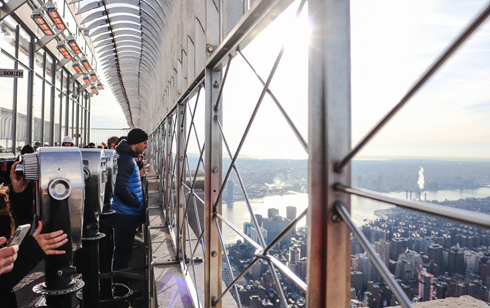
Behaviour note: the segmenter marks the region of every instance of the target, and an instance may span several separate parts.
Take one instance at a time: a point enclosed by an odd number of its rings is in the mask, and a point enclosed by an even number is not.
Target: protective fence
[[[308,105],[297,108],[308,108],[308,138],[305,138],[270,87],[287,46],[283,45],[271,64],[268,76],[261,76],[242,51],[293,1],[257,1],[250,8],[243,0],[245,14],[219,45],[207,44],[209,53],[203,69],[173,101],[166,101],[166,105],[172,106],[156,129],[150,134],[148,156],[151,165],[159,175],[166,223],[171,233],[175,250],[193,298],[195,307],[220,307],[222,299],[230,290],[240,308],[241,304],[237,282],[261,261],[268,266],[280,306],[288,308],[288,299],[281,282],[284,278],[294,283],[304,296],[307,307],[348,307],[350,300],[350,233],[355,237],[402,307],[411,307],[411,302],[362,232],[357,229],[350,215],[350,194],[441,217],[485,228],[490,228],[490,216],[469,211],[424,202],[404,201],[386,196],[374,191],[351,187],[350,161],[409,100],[490,14],[490,5],[465,29],[392,109],[351,150],[350,83],[350,56],[349,1],[308,1],[308,15],[312,29],[309,50]],[[240,171],[239,157],[266,97],[272,101],[298,141],[308,156],[308,207],[293,219],[276,236],[267,239],[251,203],[247,188]],[[260,94],[234,151],[229,145],[223,112],[224,107],[228,102],[222,98],[229,71],[237,59],[241,59],[251,71],[261,86]],[[306,282],[271,252],[281,241],[306,216],[308,229],[307,246],[308,263]],[[253,238],[223,215],[222,203],[226,188],[233,174],[236,179],[246,205],[252,228],[256,231]],[[223,235],[224,224],[255,250],[253,260],[238,273],[234,271]],[[293,2],[297,19],[305,7],[306,0]],[[204,261],[204,278],[196,273],[196,263]],[[230,283],[222,290],[223,272],[227,272]],[[197,150],[197,157],[189,154],[190,146]],[[207,19],[207,23],[217,27],[218,22]],[[222,12],[221,22],[226,16],[226,11]],[[229,158],[229,166],[223,164]],[[205,256],[202,261],[197,255]],[[203,113],[197,112],[201,106]]]
[[[96,145],[100,144],[105,143],[107,144],[108,138],[115,136],[119,137],[126,136],[130,130],[129,128],[91,128],[90,137],[89,143],[90,142],[92,142],[96,144]]]

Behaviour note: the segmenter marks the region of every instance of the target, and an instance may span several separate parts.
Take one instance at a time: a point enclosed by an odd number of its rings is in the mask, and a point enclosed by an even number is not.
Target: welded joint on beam
[[[56,70],[57,72],[60,69],[66,64],[74,58],[67,59],[65,58],[63,59],[57,63]]]
[[[65,30],[56,30],[54,34],[54,35],[45,36],[41,39],[36,42],[35,50],[36,52],[40,50],[40,49],[44,47],[55,38],[62,32]]]
[[[80,74],[76,73],[76,74],[72,76],[72,80],[76,80],[81,76],[84,74]]]

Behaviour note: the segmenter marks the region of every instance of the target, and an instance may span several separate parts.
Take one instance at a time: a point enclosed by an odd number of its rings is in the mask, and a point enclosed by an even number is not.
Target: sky
[[[401,98],[448,45],[487,3],[483,1],[433,0],[383,1],[351,0],[351,17],[352,145],[356,144]],[[442,158],[466,157],[476,159],[490,157],[490,90],[490,58],[489,25],[486,21],[410,101],[401,111],[356,157],[360,159],[391,157],[405,158],[409,157]],[[307,124],[308,40],[309,28],[306,10],[295,24],[292,19],[298,4],[294,2],[291,7],[245,49],[244,54],[265,81],[283,42],[287,41],[287,48],[270,87],[299,130],[307,141]],[[235,152],[261,92],[261,85],[241,57],[237,56],[232,62],[223,95],[223,130],[231,151]],[[262,104],[241,152],[245,156],[285,158],[306,158],[306,154],[271,99],[267,96]],[[107,89],[92,99],[92,127],[126,127],[125,119],[118,104]],[[203,130],[203,94],[196,112],[196,126]],[[197,152],[197,139],[192,135],[188,152]],[[198,133],[201,145],[204,139],[203,133]]]

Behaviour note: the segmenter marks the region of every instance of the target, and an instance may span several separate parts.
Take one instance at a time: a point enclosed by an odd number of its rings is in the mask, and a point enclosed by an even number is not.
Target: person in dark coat
[[[132,248],[137,226],[143,213],[143,193],[141,181],[141,173],[136,163],[135,159],[138,155],[143,153],[147,146],[148,135],[142,129],[133,129],[129,133],[126,139],[121,138],[116,148],[119,155],[118,162],[118,171],[113,199],[110,208],[116,212],[111,217],[112,225],[114,229],[114,246],[113,269],[115,271],[127,268],[132,256]]]
[[[16,260],[11,271],[0,276],[0,288],[1,308],[17,307],[16,297],[12,289],[18,283],[30,272],[34,269],[41,260],[47,255],[59,255],[66,252],[56,249],[68,241],[66,234],[61,230],[41,235],[42,223],[40,220],[32,235],[26,236],[19,247]],[[10,172],[11,186],[0,189],[0,235],[7,239],[11,237],[16,227],[23,224],[32,224],[34,214],[33,193],[32,189],[28,189],[28,182],[21,176],[15,174],[15,168],[20,162],[15,162],[12,167]]]

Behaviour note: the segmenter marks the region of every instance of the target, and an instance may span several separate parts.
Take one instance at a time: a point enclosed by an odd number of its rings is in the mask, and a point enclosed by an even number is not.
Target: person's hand
[[[144,168],[140,169],[140,177],[142,177],[146,176],[147,172],[148,172],[148,168]]]
[[[14,263],[17,258],[18,245],[13,245],[11,246],[5,247],[0,249],[0,275],[10,272],[13,269]],[[2,245],[6,242],[6,238],[1,236],[0,241],[0,245]]]
[[[59,255],[67,253],[62,250],[54,250],[64,244],[68,241],[67,236],[62,230],[55,231],[50,233],[41,234],[42,226],[42,221],[39,221],[38,226],[32,236],[33,236],[46,255]]]
[[[28,181],[24,179],[25,178],[21,175],[16,175],[15,170],[16,166],[20,164],[20,162],[15,162],[12,166],[10,172],[11,185],[13,190],[15,193],[19,193],[23,192],[26,188],[28,184]]]

